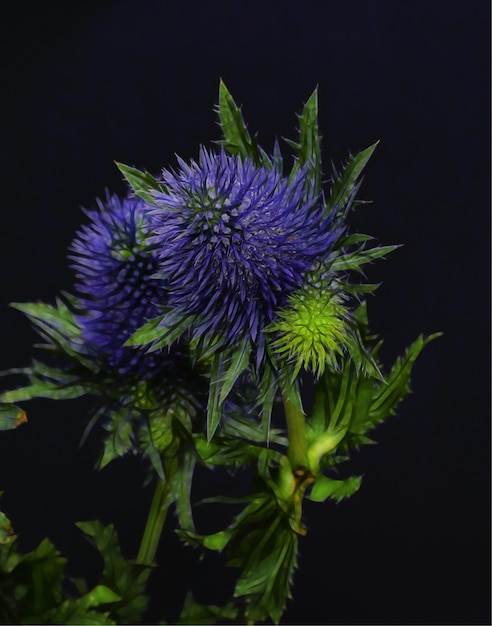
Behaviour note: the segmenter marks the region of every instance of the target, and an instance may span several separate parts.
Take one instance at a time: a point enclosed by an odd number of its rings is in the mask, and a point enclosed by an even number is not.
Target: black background
[[[83,218],[80,206],[91,206],[106,188],[120,193],[126,190],[114,160],[154,171],[175,163],[175,156],[196,157],[198,145],[219,138],[215,114],[219,77],[223,78],[264,148],[271,149],[275,136],[295,136],[296,114],[318,84],[324,163],[341,163],[348,154],[381,140],[367,170],[360,197],[373,201],[350,216],[353,228],[373,235],[383,244],[404,243],[401,249],[369,268],[368,278],[384,284],[368,302],[371,328],[385,339],[382,357],[388,365],[421,333],[443,331],[446,335],[427,347],[414,368],[413,391],[395,416],[374,434],[379,443],[357,454],[352,467],[365,475],[361,491],[345,503],[306,506],[307,536],[301,540],[299,566],[283,623],[394,624],[490,624],[490,193],[490,71],[489,2],[360,0],[343,2],[193,1],[123,0],[76,7],[46,3],[30,6],[18,2],[2,24],[1,167],[1,253],[0,364],[3,369],[29,364],[34,336],[24,316],[8,307],[9,301],[51,301],[73,283],[65,252]],[[28,405],[29,424],[16,431],[0,433],[0,489],[5,490],[0,506],[12,520],[24,549],[31,549],[47,534],[70,560],[70,573],[93,576],[99,563],[73,524],[77,520],[98,518],[117,527],[128,557],[136,551],[152,490],[141,487],[146,470],[135,457],[115,462],[99,474],[93,468],[99,448],[94,438],[79,450],[88,403],[83,401],[54,402],[38,400]],[[160,567],[153,578],[151,620],[176,619],[186,586],[192,585],[200,599],[209,602],[227,592],[233,580],[222,573],[220,559],[198,563],[195,554],[181,548],[169,525],[159,552]],[[233,491],[235,486],[215,475],[200,476],[196,494],[214,486]]]

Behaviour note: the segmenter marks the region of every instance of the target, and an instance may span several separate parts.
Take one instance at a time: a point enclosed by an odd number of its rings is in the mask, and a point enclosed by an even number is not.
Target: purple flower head
[[[292,292],[301,285],[305,274],[316,260],[328,254],[337,236],[330,217],[324,216],[321,199],[307,194],[307,173],[301,170],[289,180],[276,170],[254,165],[250,160],[226,154],[224,150],[214,153],[201,148],[199,162],[191,161],[189,165],[179,158],[177,171],[164,170],[161,183],[165,191],[154,191],[155,207],[151,212],[154,235],[150,240],[158,250],[161,273],[169,280],[169,304],[184,313],[196,316],[198,321],[193,331],[195,338],[208,334],[220,337],[229,347],[243,339],[249,339],[262,351],[264,340],[263,331]]]
[[[148,243],[149,219],[143,200],[132,197],[122,199],[108,193],[104,201],[97,200],[97,210],[85,210],[90,222],[80,229],[70,248],[70,255],[76,275],[76,287],[84,313],[78,320],[82,326],[84,338],[111,369],[115,368],[121,373],[139,373],[145,377],[151,375],[170,359],[170,355],[155,354],[145,355],[135,349],[122,346],[128,337],[147,320],[158,314],[158,303],[165,303],[166,297],[163,282],[152,277],[158,268],[158,256]]]

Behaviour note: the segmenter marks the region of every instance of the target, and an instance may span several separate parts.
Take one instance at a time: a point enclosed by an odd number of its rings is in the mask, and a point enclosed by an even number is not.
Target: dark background
[[[105,189],[125,191],[115,160],[156,172],[163,166],[174,165],[176,153],[185,158],[196,157],[198,145],[219,138],[215,114],[219,76],[223,78],[264,148],[271,149],[275,136],[295,136],[296,113],[318,84],[325,169],[378,140],[382,141],[368,167],[360,197],[373,201],[350,216],[353,228],[374,235],[382,244],[403,243],[404,247],[368,269],[369,280],[384,282],[369,303],[371,328],[385,339],[382,355],[388,366],[419,334],[444,330],[445,336],[427,347],[414,368],[413,391],[395,416],[374,434],[379,443],[355,455],[354,468],[365,474],[361,491],[345,503],[306,506],[307,535],[300,543],[299,568],[283,623],[392,624],[490,624],[490,99],[489,2],[483,1],[293,1],[168,2],[155,0],[123,1],[67,9],[55,4],[16,5],[1,27],[1,250],[0,368],[28,365],[35,337],[23,315],[7,307],[11,301],[51,301],[73,283],[65,252],[83,218],[80,206],[92,206]],[[87,401],[55,402],[39,400],[28,405],[29,424],[16,431],[0,433],[0,471],[1,507],[12,520],[24,549],[31,549],[47,534],[70,560],[70,573],[90,576],[99,566],[73,522],[96,518],[116,526],[129,557],[136,550],[152,491],[141,486],[146,470],[135,457],[115,462],[99,474],[93,469],[99,448],[94,438],[78,450],[86,419]],[[198,563],[195,554],[180,547],[169,526],[159,552],[160,566],[153,579],[151,620],[175,620],[188,584],[206,602],[220,596],[232,583],[215,560]],[[205,491],[219,476],[199,477],[198,490]]]

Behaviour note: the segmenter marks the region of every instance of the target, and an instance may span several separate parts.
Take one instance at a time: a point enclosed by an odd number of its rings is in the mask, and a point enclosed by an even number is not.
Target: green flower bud
[[[279,357],[294,365],[294,374],[297,375],[301,369],[311,371],[319,379],[327,366],[337,370],[338,359],[343,353],[350,339],[347,321],[347,311],[339,293],[320,288],[318,284],[311,283],[291,296],[286,307],[280,311],[268,330],[273,336],[271,347]]]

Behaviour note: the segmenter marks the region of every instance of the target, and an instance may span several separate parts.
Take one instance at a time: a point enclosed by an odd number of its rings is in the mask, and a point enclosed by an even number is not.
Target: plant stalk
[[[305,417],[299,392],[297,385],[290,380],[286,379],[282,382],[281,391],[285,414],[287,427],[288,441],[288,457],[293,471],[303,468],[309,468],[307,449],[307,445],[305,421]]]
[[[172,501],[172,496],[169,478],[162,480],[158,480],[143,535],[136,561],[147,564],[153,563],[164,525],[169,507]]]

